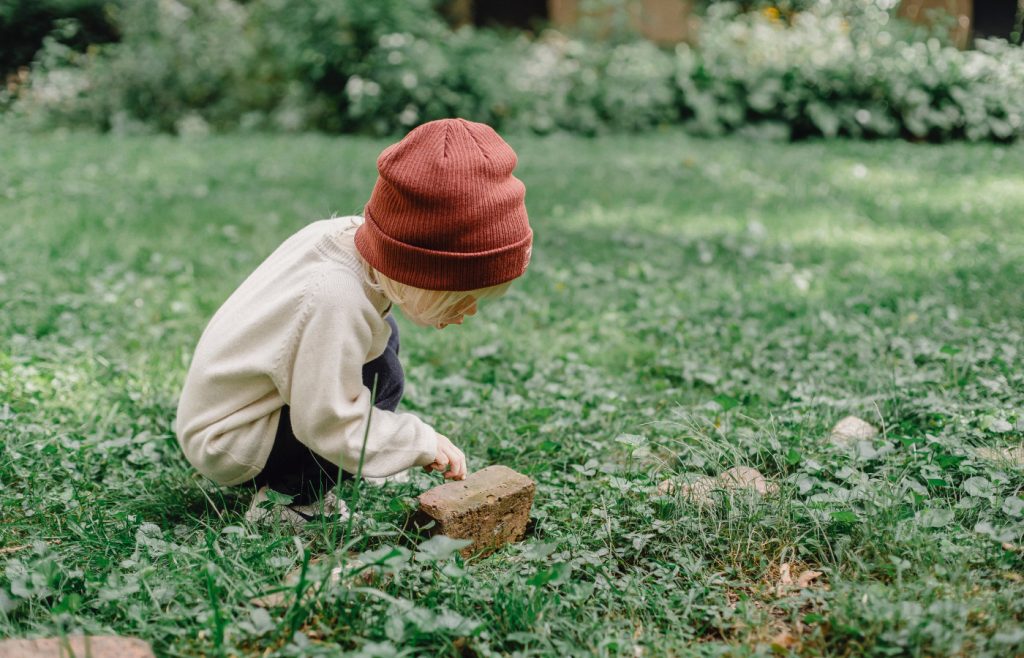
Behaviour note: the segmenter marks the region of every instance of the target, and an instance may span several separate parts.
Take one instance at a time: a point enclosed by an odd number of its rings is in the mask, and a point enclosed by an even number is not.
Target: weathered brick
[[[24,639],[12,639],[0,641],[0,658],[67,658],[87,656],[91,658],[154,658],[154,654],[149,644],[137,638],[110,636],[72,636],[65,638]]]
[[[421,519],[433,519],[437,524],[432,532],[455,538],[472,540],[473,544],[462,551],[464,558],[474,554],[487,555],[507,543],[521,540],[525,534],[536,486],[530,478],[504,466],[494,465],[477,471],[463,480],[440,485],[419,496]]]

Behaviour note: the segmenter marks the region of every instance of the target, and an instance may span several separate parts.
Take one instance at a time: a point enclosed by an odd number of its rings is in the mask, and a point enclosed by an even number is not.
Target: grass
[[[462,562],[444,545],[419,546],[403,529],[417,493],[438,481],[419,473],[412,483],[362,488],[356,531],[324,525],[298,535],[249,527],[242,521],[249,493],[215,487],[191,472],[169,429],[192,347],[219,302],[284,238],[313,219],[359,211],[371,189],[382,141],[356,138],[237,136],[190,142],[158,137],[115,139],[86,135],[4,136],[0,156],[0,637],[112,632],[143,637],[166,656],[416,656],[951,655],[1024,655],[1024,470],[979,457],[978,446],[1019,446],[1024,430],[1024,148],[987,145],[823,142],[786,145],[738,140],[701,141],[671,132],[638,137],[515,139],[537,241],[532,268],[514,290],[460,327],[437,332],[402,324],[408,409],[421,414],[465,449],[474,467],[503,462],[539,482],[531,537],[486,559]],[[734,465],[755,466],[781,487],[762,500],[735,494],[710,509],[654,490],[666,478],[718,473]],[[875,441],[843,449],[826,440],[831,424],[851,413],[884,428]],[[280,588],[286,573],[305,563],[305,581],[285,593],[287,606],[264,610],[249,600]],[[806,588],[778,590],[782,565],[823,573]],[[325,570],[353,553],[375,566],[330,583]]]

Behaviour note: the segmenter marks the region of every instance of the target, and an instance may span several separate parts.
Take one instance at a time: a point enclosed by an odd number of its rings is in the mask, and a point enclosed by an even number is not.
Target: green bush
[[[871,137],[906,137],[934,140],[961,138],[1007,140],[1020,136],[1024,129],[1024,51],[999,41],[981,41],[975,51],[960,51],[933,38],[921,42],[901,38],[898,25],[889,25],[888,14],[852,16],[826,11],[800,12],[788,22],[764,12],[740,14],[713,7],[704,23],[699,48],[679,47],[676,77],[686,109],[691,113],[690,126],[699,133],[717,134],[759,124],[774,126],[794,138],[809,135]]]
[[[679,117],[679,102],[676,92],[670,83],[674,69],[671,57],[649,42],[641,41],[616,46],[610,53],[601,78],[600,108],[603,121],[614,127],[635,130],[642,130],[654,125],[671,122]]]
[[[597,49],[582,41],[569,39],[555,33],[548,33],[543,39],[530,43],[521,43],[518,56],[506,62],[502,77],[494,79],[500,87],[492,89],[495,98],[504,97],[509,107],[507,123],[512,129],[525,129],[540,133],[564,130],[593,135],[603,127],[598,111],[600,92],[600,63]]]
[[[249,4],[251,37],[257,45],[259,66],[281,80],[294,81],[302,91],[292,91],[308,104],[306,122],[309,126],[332,131],[380,129],[375,120],[367,118],[369,109],[397,114],[402,112],[406,103],[401,94],[394,94],[379,102],[371,98],[362,98],[352,106],[353,89],[359,88],[359,83],[350,81],[355,76],[365,81],[374,77],[366,71],[371,66],[387,65],[382,51],[400,35],[421,51],[431,61],[424,63],[411,59],[408,64],[414,74],[418,66],[426,66],[420,73],[431,77],[433,69],[443,65],[434,44],[442,44],[450,35],[450,30],[435,9],[435,0],[310,0],[303,2],[284,0],[251,0]],[[377,87],[370,85],[368,91],[374,91]]]
[[[593,134],[608,130],[639,131],[684,119],[695,133],[716,134],[741,130],[792,138],[814,135],[929,139],[1012,140],[1024,132],[1024,52],[1003,42],[987,41],[964,53],[895,20],[883,3],[839,0],[796,12],[812,2],[750,3],[762,9],[745,13],[730,3],[711,3],[696,47],[681,45],[673,55],[645,41],[606,43],[575,39],[551,30],[534,39],[467,27],[453,32],[434,10],[432,0],[314,0],[298,3],[282,0],[137,0],[109,13],[122,35],[120,42],[77,51],[75,23],[61,22],[37,56],[28,83],[19,87],[11,114],[35,126],[76,125],[116,131],[157,130],[184,133],[243,128],[396,134],[424,121],[458,115],[510,130]]]
[[[35,62],[27,87],[21,90],[14,111],[39,126],[58,124],[86,125],[105,130],[138,130],[185,131],[235,127],[248,112],[273,106],[281,92],[262,84],[251,39],[247,35],[247,10],[241,5],[225,0],[216,3],[140,0],[127,4],[115,15],[123,35],[120,42],[92,48],[83,55],[66,46],[61,34],[49,36]]]
[[[74,20],[79,27],[67,44],[77,51],[84,51],[89,44],[117,41],[118,35],[111,14],[120,5],[122,0],[0,0],[0,75],[9,74],[21,67],[30,65],[46,37],[68,20]]]
[[[382,134],[399,132],[425,120],[458,115],[517,130],[545,133],[560,130],[592,134],[607,127],[637,130],[672,121],[679,111],[671,76],[674,70],[672,56],[646,42],[629,43],[610,49],[550,32],[535,40],[507,37],[491,31],[464,28],[442,41],[422,38],[406,32],[381,36],[380,44],[356,69],[346,86],[347,117],[356,129]]]

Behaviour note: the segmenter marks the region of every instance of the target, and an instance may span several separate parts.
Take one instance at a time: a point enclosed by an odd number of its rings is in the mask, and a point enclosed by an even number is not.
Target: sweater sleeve
[[[371,413],[371,392],[362,383],[362,369],[372,343],[372,324],[383,320],[352,277],[328,274],[315,281],[303,305],[297,335],[283,353],[279,368],[282,399],[290,406],[292,428],[296,438],[312,450],[350,473],[357,473],[365,434],[366,442],[362,474],[382,478],[415,466],[430,464],[436,456],[437,435],[431,427],[411,413],[399,413],[373,408]],[[368,414],[370,426],[366,433]]]

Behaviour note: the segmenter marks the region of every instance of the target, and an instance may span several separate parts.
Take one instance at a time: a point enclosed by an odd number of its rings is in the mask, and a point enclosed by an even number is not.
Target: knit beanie
[[[532,238],[525,206],[525,185],[512,174],[518,160],[512,148],[489,126],[460,119],[443,119],[418,126],[399,142],[383,150],[377,161],[379,175],[364,214],[365,220],[355,234],[355,244],[361,255],[374,269],[395,281],[427,290],[464,291],[498,285],[523,275],[529,260]]]

